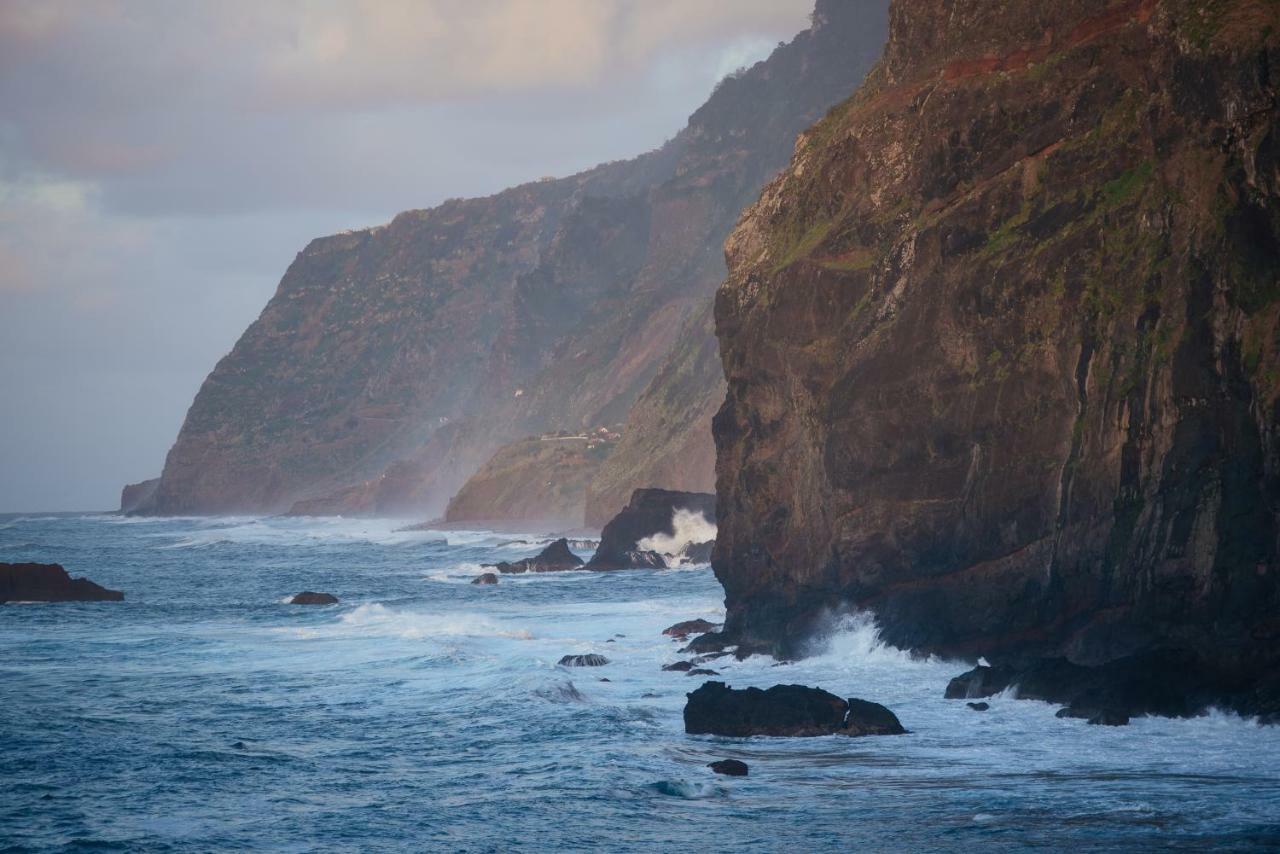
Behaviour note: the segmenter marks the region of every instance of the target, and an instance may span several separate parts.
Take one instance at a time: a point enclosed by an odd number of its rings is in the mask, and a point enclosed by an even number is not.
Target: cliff
[[[719,530],[714,567],[727,592],[727,634],[751,647],[794,649],[827,609],[870,608],[890,642],[926,651],[1012,662],[1047,655],[1089,665],[1170,649],[1240,685],[1275,665],[1279,647],[1277,536],[1280,391],[1280,167],[1274,70],[1280,66],[1280,6],[1258,0],[1080,0],[894,0],[885,58],[861,89],[805,135],[791,163],[746,213],[725,247],[731,273],[717,295],[716,320],[729,392],[716,421]]]
[[[711,431],[711,420],[724,398],[725,387],[714,329],[712,303],[709,299],[687,323],[653,379],[632,407],[618,446],[591,480],[585,507],[585,525],[600,529],[623,509],[635,489],[651,485],[683,492],[714,492],[715,449]]]
[[[725,270],[718,248],[742,209],[790,156],[796,135],[858,83],[882,45],[884,0],[820,0],[811,28],[748,70],[725,80],[673,140],[655,152],[565,178],[524,185],[484,199],[452,200],[434,209],[402,213],[387,225],[315,240],[292,263],[272,300],[201,387],[169,456],[154,498],[140,509],[156,513],[280,512],[289,509],[417,514],[438,512],[455,490],[501,446],[526,435],[620,423],[670,351],[684,320],[710,299]]]
[[[577,527],[582,525],[588,483],[608,458],[614,446],[609,442],[596,437],[546,436],[526,439],[504,446],[470,478],[448,504],[444,520],[451,523],[495,521],[545,522],[554,527]]]

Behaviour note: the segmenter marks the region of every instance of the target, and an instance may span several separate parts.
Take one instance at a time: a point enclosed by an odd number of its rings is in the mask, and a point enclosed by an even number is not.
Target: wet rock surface
[[[588,565],[589,569],[608,570],[639,568],[664,568],[666,564],[662,557],[641,547],[641,541],[660,535],[671,536],[675,533],[673,521],[677,510],[684,510],[700,514],[709,521],[715,520],[715,495],[681,492],[659,489],[636,489],[627,506],[605,525],[601,533],[600,545]]]
[[[735,690],[720,682],[708,682],[689,694],[684,713],[686,733],[744,737],[756,735],[801,737],[839,734],[853,736],[902,734],[906,732],[894,714],[882,705],[858,699],[843,699],[824,690],[797,685],[780,685],[764,690],[753,688]]]
[[[547,546],[544,550],[534,557],[514,562],[501,562],[493,566],[501,573],[512,574],[570,571],[584,568],[584,561],[571,551],[566,538],[561,538]]]
[[[708,766],[714,773],[729,776],[742,776],[744,777],[749,775],[749,767],[746,763],[739,760],[728,759],[724,760],[720,760],[709,763]]]
[[[321,592],[305,591],[295,595],[289,602],[293,605],[324,605],[339,604],[339,599],[332,594]]]
[[[485,586],[496,585],[500,582],[497,574],[487,572],[480,575],[471,582],[471,584]]]
[[[559,661],[557,665],[567,667],[592,667],[608,665],[609,661],[605,656],[597,654],[583,654],[579,655],[565,655]]]
[[[121,601],[125,598],[123,592],[107,589],[85,578],[72,578],[60,564],[15,563],[0,563],[0,602],[72,602]]]

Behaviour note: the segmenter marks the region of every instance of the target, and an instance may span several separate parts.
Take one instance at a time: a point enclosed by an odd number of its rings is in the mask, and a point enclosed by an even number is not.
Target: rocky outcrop
[[[584,568],[584,561],[570,550],[567,539],[562,538],[552,543],[536,556],[515,562],[501,562],[492,566],[504,574],[511,574],[570,571]]]
[[[586,654],[582,655],[565,655],[559,661],[557,665],[567,667],[592,667],[608,665],[609,661],[606,657],[598,654]]]
[[[608,437],[615,434],[594,432],[584,435],[549,435],[525,439],[503,447],[470,478],[449,502],[445,516],[446,522],[510,522],[541,523],[553,529],[557,526],[579,527],[583,523],[588,483],[608,458],[615,444]]]
[[[473,580],[470,584],[483,586],[490,585],[497,585],[499,581],[498,575],[494,573],[482,573]]]
[[[677,623],[665,629],[662,634],[673,638],[682,640],[691,634],[709,632],[717,629],[721,626],[700,618],[698,619],[688,620]]]
[[[339,603],[339,599],[335,596],[329,593],[309,591],[305,591],[295,595],[290,601],[291,605],[330,605]]]
[[[687,544],[684,533],[676,530],[677,513],[683,512],[694,515],[704,521],[715,518],[715,496],[710,494],[686,493],[660,489],[636,489],[627,506],[604,527],[598,547],[587,568],[595,570],[611,570],[635,568],[664,568],[667,564],[662,554],[678,555]]]
[[[151,503],[160,481],[159,477],[128,485],[122,488],[120,503],[120,513],[131,514]]]
[[[765,690],[754,688],[735,690],[720,682],[708,682],[689,694],[684,713],[686,733],[744,737],[757,735],[799,737],[834,735],[860,736],[901,734],[905,732],[895,715],[882,705],[857,699],[844,700],[823,690],[797,685],[778,685]]]
[[[1277,539],[1280,498],[1280,150],[1275,69],[1280,66],[1280,6],[1253,0],[1194,3],[1177,0],[897,0],[884,60],[863,88],[805,135],[789,168],[769,185],[726,244],[731,274],[717,295],[717,326],[729,389],[717,418],[719,533],[714,567],[727,592],[727,634],[748,646],[786,652],[827,608],[861,607],[877,614],[885,639],[900,646],[1021,666],[1042,658],[1089,667],[1146,655],[1182,655],[1185,679],[1246,694],[1280,657]]]
[[[884,0],[820,0],[811,28],[751,68],[724,80],[683,130],[658,151],[563,178],[523,185],[484,199],[452,199],[433,209],[404,212],[385,225],[316,239],[298,255],[263,312],[205,381],[166,460],[160,487],[146,509],[157,514],[286,511],[437,515],[451,495],[500,447],[525,435],[622,423],[671,350],[684,321],[705,306],[725,272],[719,246],[741,210],[789,157],[796,137],[862,78],[882,43]],[[394,466],[417,475],[408,483],[383,477]]]
[[[728,759],[710,762],[708,766],[714,773],[729,776],[748,776],[749,772],[749,765],[739,760]]]
[[[125,598],[123,592],[107,589],[85,578],[71,578],[62,565],[29,563],[0,563],[0,603],[13,602],[72,602],[121,601]]]

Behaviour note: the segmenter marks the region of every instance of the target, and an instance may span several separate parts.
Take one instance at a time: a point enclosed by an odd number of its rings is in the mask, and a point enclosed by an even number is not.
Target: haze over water
[[[722,617],[722,590],[706,566],[666,572],[568,573],[503,578],[497,587],[472,586],[481,563],[533,555],[545,542],[482,532],[396,532],[391,521],[267,519],[130,519],[108,516],[0,517],[0,560],[55,562],[127,595],[124,603],[0,606],[0,846],[20,850],[466,850],[971,850],[979,846],[1094,850],[1221,847],[1257,851],[1280,845],[1280,741],[1273,730],[1218,713],[1191,720],[1142,719],[1115,729],[1055,718],[1052,705],[997,696],[984,714],[941,696],[964,663],[918,660],[880,645],[866,620],[846,620],[820,655],[789,666],[760,657],[711,663],[733,687],[795,682],[886,704],[912,733],[895,738],[739,739],[685,736],[681,716],[685,695],[703,680],[659,669],[684,657],[661,630],[678,620]],[[302,589],[333,592],[342,604],[314,609],[283,604]],[[717,778],[704,765],[719,758],[742,758],[752,769],[746,779]],[[609,657],[607,667],[566,669],[556,665],[562,655],[591,652]]]

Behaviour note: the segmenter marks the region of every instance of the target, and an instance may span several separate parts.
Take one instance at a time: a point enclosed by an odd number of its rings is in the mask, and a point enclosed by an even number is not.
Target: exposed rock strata
[[[861,79],[882,45],[885,0],[820,0],[814,26],[755,66],[722,82],[680,133],[658,151],[556,180],[534,182],[482,199],[450,200],[433,209],[405,212],[383,226],[316,239],[297,256],[267,307],[205,381],[166,460],[160,486],[145,510],[164,514],[242,512],[433,514],[503,444],[541,431],[619,424],[663,363],[686,320],[706,304],[725,272],[718,248],[742,209],[788,158],[796,136]]]
[[[72,578],[60,564],[0,563],[0,603],[11,602],[68,602],[121,601],[125,598],[123,592],[107,589],[85,578]]]
[[[1280,656],[1277,541],[1280,498],[1280,147],[1275,69],[1280,68],[1280,6],[1258,0],[1080,0],[895,0],[886,57],[861,90],[805,135],[788,170],[769,185],[726,244],[731,274],[717,295],[717,326],[729,388],[717,418],[719,533],[714,567],[726,590],[728,636],[751,647],[790,651],[826,609],[854,606],[875,611],[887,640],[901,646],[1024,666],[1040,657],[1092,666],[1145,655],[1179,655],[1211,692],[1250,693]]]

